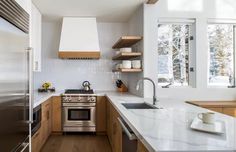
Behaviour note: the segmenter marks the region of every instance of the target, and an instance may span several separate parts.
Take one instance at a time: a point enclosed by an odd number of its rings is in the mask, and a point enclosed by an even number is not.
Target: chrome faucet
[[[157,101],[156,94],[156,86],[153,80],[149,78],[145,77],[143,78],[142,78],[138,81],[136,86],[136,90],[139,90],[139,86],[141,82],[145,80],[149,80],[153,85],[153,105],[155,105]]]

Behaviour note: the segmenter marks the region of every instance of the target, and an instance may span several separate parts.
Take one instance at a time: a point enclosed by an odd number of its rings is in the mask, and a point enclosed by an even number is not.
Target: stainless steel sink
[[[144,102],[145,103],[122,103],[123,106],[127,109],[158,109],[158,108],[150,104],[148,104]]]

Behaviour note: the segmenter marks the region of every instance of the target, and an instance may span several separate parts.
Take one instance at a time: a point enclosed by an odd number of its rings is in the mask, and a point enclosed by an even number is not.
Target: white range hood
[[[60,42],[59,51],[59,55],[58,53],[59,58],[78,59],[99,59],[100,57],[100,49],[99,44],[97,27],[96,18],[90,18],[70,17],[64,17],[63,19],[61,35]]]

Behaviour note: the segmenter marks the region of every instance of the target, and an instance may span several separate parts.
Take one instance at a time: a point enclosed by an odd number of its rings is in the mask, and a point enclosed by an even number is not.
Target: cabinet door
[[[118,120],[118,117],[120,117],[118,113],[114,107],[112,105],[112,125],[113,123],[112,130],[112,143],[113,151],[116,152],[122,152],[122,126],[121,128],[120,124]]]
[[[38,9],[37,9],[33,3],[32,3],[31,7],[30,24],[30,46],[32,47],[33,51],[33,68],[34,72],[40,72],[41,70],[41,32],[42,20],[42,16]]]
[[[39,152],[42,146],[41,144],[42,138],[42,129],[40,128],[32,137],[31,142],[32,152]]]
[[[223,108],[223,113],[230,116],[236,117],[236,108]]]
[[[106,109],[106,97],[104,96],[99,96],[97,97],[96,110],[96,132],[99,133],[105,133],[106,131],[106,112],[107,114]]]
[[[148,152],[148,151],[141,141],[138,140],[137,152]]]
[[[51,98],[50,98],[42,104],[42,119],[41,123],[42,133],[42,144],[44,144],[50,135],[51,133]]]
[[[61,133],[62,131],[62,123],[61,121],[62,119],[61,114],[62,116],[62,112],[61,97],[59,96],[54,96],[52,99],[52,132],[55,133]]]
[[[107,135],[111,146],[112,142],[112,120],[111,122],[112,115],[111,110],[111,106],[110,102],[107,102],[106,106],[107,104],[106,108],[107,106]]]

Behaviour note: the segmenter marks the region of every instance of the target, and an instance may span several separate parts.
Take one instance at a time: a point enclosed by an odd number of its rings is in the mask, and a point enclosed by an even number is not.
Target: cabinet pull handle
[[[49,120],[49,111],[47,111],[47,120]]]
[[[128,136],[129,140],[136,140],[137,138],[135,134],[134,133],[130,133],[129,129],[127,128],[121,119],[122,118],[117,117],[119,118],[117,118],[123,130],[126,134]]]

